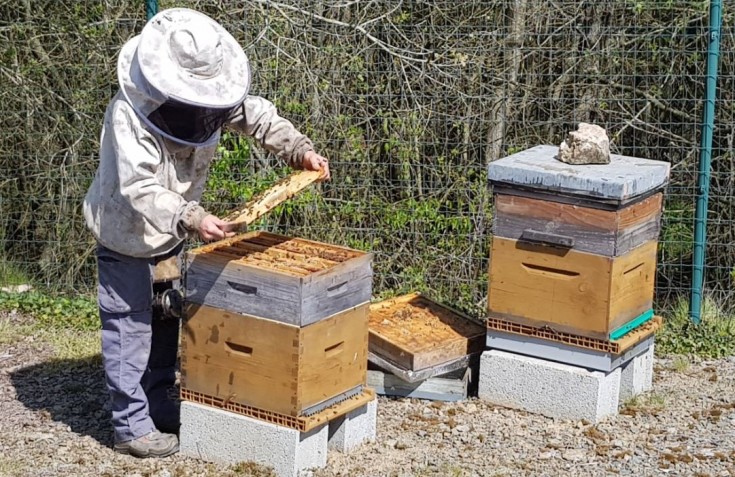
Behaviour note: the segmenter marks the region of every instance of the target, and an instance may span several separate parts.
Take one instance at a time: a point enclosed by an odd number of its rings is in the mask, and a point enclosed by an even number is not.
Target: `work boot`
[[[159,458],[169,456],[179,451],[179,444],[178,439],[175,435],[162,433],[155,430],[146,435],[130,441],[115,443],[114,448],[115,451],[122,454],[128,454],[140,458],[155,457]]]

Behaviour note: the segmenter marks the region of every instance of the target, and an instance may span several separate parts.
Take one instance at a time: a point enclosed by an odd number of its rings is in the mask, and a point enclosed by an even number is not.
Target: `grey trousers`
[[[168,398],[168,390],[174,383],[179,331],[179,320],[152,319],[153,281],[153,268],[158,261],[181,253],[182,245],[165,256],[153,258],[138,258],[121,255],[100,245],[97,250],[98,274],[99,278],[98,297],[102,331],[102,355],[107,387],[110,394],[112,406],[112,420],[116,442],[123,442],[138,438],[156,429],[165,432],[178,432],[179,418],[177,405]],[[156,290],[164,284],[155,284]]]

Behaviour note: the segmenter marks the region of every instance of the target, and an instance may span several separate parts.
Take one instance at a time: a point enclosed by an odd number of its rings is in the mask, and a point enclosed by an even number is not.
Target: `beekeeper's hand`
[[[322,171],[322,175],[321,180],[326,180],[330,179],[330,173],[328,160],[324,157],[311,150],[305,153],[303,157],[302,163],[302,167],[306,170],[318,171]]]
[[[207,241],[219,240],[228,237],[235,236],[234,232],[230,231],[232,225],[211,214],[209,214],[202,219],[198,229],[199,236],[202,240]]]

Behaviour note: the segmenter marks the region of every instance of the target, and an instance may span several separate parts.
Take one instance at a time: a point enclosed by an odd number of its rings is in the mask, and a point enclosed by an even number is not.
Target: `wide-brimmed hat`
[[[123,46],[118,59],[118,79],[125,95],[139,113],[146,115],[169,99],[192,105],[213,108],[231,108],[242,102],[248,94],[250,83],[250,71],[247,57],[237,41],[218,23],[200,12],[183,8],[162,10],[148,22],[139,35],[131,39]]]

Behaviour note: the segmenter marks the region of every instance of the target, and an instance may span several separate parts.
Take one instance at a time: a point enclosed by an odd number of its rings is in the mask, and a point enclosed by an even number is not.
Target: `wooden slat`
[[[326,269],[337,264],[339,262],[317,257],[309,256],[299,252],[291,252],[279,249],[275,246],[266,246],[247,241],[243,241],[234,243],[235,247],[244,249],[249,251],[265,253],[275,258],[284,259],[282,258],[290,259],[297,258],[300,262],[308,264],[321,269]]]
[[[358,386],[366,384],[368,320],[369,303],[357,307],[300,329],[300,354],[298,378],[298,408],[303,409],[312,406]]]
[[[662,211],[663,193],[657,193],[631,206],[623,208],[619,212],[618,227],[621,231],[637,225],[643,223],[660,215]]]
[[[611,211],[588,208],[582,206],[518,196],[501,194],[495,197],[496,216],[506,216],[522,219],[540,219],[547,221],[566,224],[584,229],[606,231],[612,233],[617,229],[617,215],[615,211]]]
[[[301,171],[283,179],[267,190],[251,199],[247,204],[225,217],[224,220],[230,223],[234,229],[251,223],[283,202],[318,180],[322,175],[322,171]]]
[[[370,351],[408,370],[419,370],[434,366],[482,350],[484,346],[485,331],[483,327],[471,321],[468,317],[446,307],[418,294],[412,294],[398,298],[371,305],[370,320]]]

